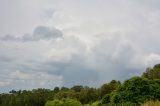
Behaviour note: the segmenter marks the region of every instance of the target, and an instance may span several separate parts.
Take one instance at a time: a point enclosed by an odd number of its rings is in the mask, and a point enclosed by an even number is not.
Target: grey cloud
[[[13,59],[6,56],[0,55],[0,62],[11,62],[12,60]]]
[[[33,41],[46,40],[55,39],[63,36],[62,32],[59,30],[53,27],[52,28],[43,26],[39,26],[35,28],[32,34],[25,34],[21,37],[16,37],[12,35],[7,35],[0,37],[0,40],[3,41],[20,41],[22,42]]]
[[[51,66],[50,67],[48,71],[48,73],[58,75],[62,75],[64,80],[63,84],[68,87],[69,85],[69,87],[74,85],[77,84],[89,86],[95,86],[99,85],[100,82],[99,81],[100,78],[98,70],[90,69],[87,65],[86,67],[85,60],[83,59],[78,59],[84,56],[78,55],[75,56],[77,57],[73,56],[72,55],[72,59],[68,62],[67,63],[59,62],[60,63],[51,62],[50,64],[46,64]]]
[[[131,60],[137,55],[138,51],[132,46],[130,42],[126,42],[120,34],[122,34],[121,33],[114,35],[114,33],[109,36],[112,38],[108,39],[107,38],[107,37],[102,38],[104,39],[98,40],[99,42],[93,49],[92,54],[93,52],[94,56],[93,62],[94,60],[93,68],[95,65],[95,68],[99,73],[101,77],[101,84],[107,82],[105,81],[109,81],[113,79],[121,80],[121,81],[129,77],[130,76],[142,74],[140,73],[144,70],[141,70],[145,67],[138,67],[136,70],[135,66],[132,67],[132,65]]]
[[[0,60],[0,72],[1,70],[0,79],[0,86],[2,89],[0,92],[4,92],[8,91],[12,89],[17,89],[15,90],[22,89],[30,89],[37,88],[41,87],[52,88],[56,86],[61,86],[62,82],[63,84],[63,80],[61,76],[61,75],[52,74],[48,73],[49,67],[46,67],[46,65],[39,62],[36,62],[33,66],[33,63],[27,64],[26,64],[27,62],[26,61],[22,63],[16,61],[11,59],[9,60],[5,58],[1,58],[4,60]],[[13,61],[10,61],[11,60]]]
[[[25,41],[34,41],[54,39],[62,37],[62,32],[54,28],[53,29],[42,26],[36,27],[32,34],[27,34],[20,37],[16,37],[11,35],[7,35],[1,38],[0,44],[0,67],[1,75],[6,77],[0,77],[3,82],[5,78],[4,82],[12,80],[12,82],[16,82],[15,85],[5,85],[2,89],[6,89],[21,88],[28,89],[29,82],[33,79],[33,83],[31,84],[31,88],[41,87],[40,82],[37,82],[36,76],[40,76],[38,80],[44,78],[43,73],[46,77],[49,75],[48,79],[44,79],[45,87],[54,87],[58,83],[67,86],[71,86],[75,84],[80,84],[92,86],[98,86],[113,79],[122,80],[134,75],[140,75],[144,71],[146,67],[152,66],[160,61],[160,52],[159,39],[159,23],[160,11],[158,6],[159,2],[158,0],[152,1],[147,0],[137,1],[126,0],[120,1],[111,1],[101,0],[103,1],[94,0],[94,2],[84,0],[80,1],[70,0],[72,3],[65,1],[57,1],[58,5],[55,3],[49,3],[49,8],[55,7],[56,12],[49,11],[46,19],[50,18],[47,24],[54,25],[62,28],[64,34],[63,39],[57,40],[57,42],[39,42],[21,43]],[[19,78],[11,79],[10,72],[14,78],[18,74],[22,74],[30,76],[32,77],[27,79]],[[4,41],[21,41],[19,42],[2,42]],[[7,58],[11,56],[15,58],[13,59]],[[7,57],[2,57],[4,53]],[[102,7],[97,9],[97,6]],[[82,8],[88,11],[83,11]],[[49,83],[47,82],[52,82],[55,84]],[[54,79],[55,77],[59,79]]]
[[[55,28],[51,28],[42,26],[40,26],[36,28],[33,33],[33,39],[39,40],[40,39],[46,39],[47,40],[56,38],[61,37],[62,37],[62,32],[59,30]]]
[[[45,87],[50,88],[52,88],[56,86],[61,86],[61,84],[64,86],[70,87],[76,84],[78,84],[90,86],[97,86],[99,82],[99,77],[98,72],[95,71],[90,69],[83,64],[84,62],[84,60],[80,60],[74,57],[73,56],[72,60],[66,63],[62,62],[53,62],[47,63],[49,62],[34,62],[34,66],[33,63],[33,62],[28,65],[23,65],[24,63],[22,64],[14,62],[9,62],[6,64],[0,64],[4,66],[0,68],[2,74],[0,76],[0,80],[3,81],[2,79],[2,78],[6,80],[3,80],[7,82],[9,81],[12,84],[10,85],[5,86],[12,89],[28,89],[40,87],[44,87],[39,85],[41,82],[37,82],[38,79],[36,77],[38,77],[44,80],[42,82],[45,82]],[[19,76],[19,73],[16,73],[14,72],[19,71],[23,75],[25,76],[23,78],[14,76],[11,74],[14,73]],[[51,76],[47,78],[47,80],[44,79],[42,74],[45,74]],[[57,75],[58,79],[57,80],[53,80]],[[42,73],[41,75],[40,77],[38,73]],[[60,79],[59,78],[60,75],[62,78],[62,80]],[[23,79],[26,77],[26,76],[30,78]],[[33,83],[28,83],[32,80]],[[29,74],[23,74],[24,73],[31,73]],[[35,75],[33,76],[37,75],[38,76],[34,77],[32,76]],[[24,82],[25,80],[25,85],[23,84]],[[27,85],[30,85],[28,88]],[[51,78],[52,76],[53,78],[53,79]]]
[[[65,79],[64,82],[64,86],[72,86],[76,84],[84,85],[89,86],[97,86],[99,85],[99,81],[100,77],[98,73],[99,72],[97,72],[93,70],[87,69],[87,68],[83,66],[83,67],[76,65],[77,66],[72,66],[67,68],[65,71],[64,73],[63,71],[64,79]]]
[[[59,41],[58,46],[61,42],[63,46],[64,47],[57,48],[57,52],[58,51],[64,48],[70,48],[70,45],[72,48],[74,52],[76,49],[76,52],[72,54],[64,54],[65,56],[67,55],[71,55],[70,59],[69,60],[65,60],[63,59],[59,61],[57,61],[54,59],[58,57],[51,56],[49,60],[43,61],[36,61],[30,57],[27,57],[31,60],[27,61],[25,58],[24,61],[17,61],[21,58],[19,57],[18,57],[12,61],[9,61],[4,64],[1,64],[0,62],[0,65],[3,65],[4,66],[0,68],[1,72],[5,76],[5,80],[6,79],[12,80],[16,82],[18,84],[14,85],[16,86],[12,85],[11,86],[16,89],[23,87],[27,85],[23,85],[21,81],[24,81],[24,79],[19,79],[21,78],[15,79],[17,78],[11,79],[10,78],[10,76],[8,76],[9,74],[17,71],[17,70],[21,73],[46,73],[51,76],[61,76],[63,83],[62,81],[63,86],[72,86],[76,84],[86,85],[91,86],[97,86],[99,83],[99,73],[93,69],[92,69],[85,64],[85,56],[86,50],[85,46],[80,46],[84,44],[77,38],[73,37],[65,38],[60,42]],[[47,86],[48,82],[44,82],[46,83],[46,87],[54,87],[55,85],[50,84],[48,85]],[[50,82],[52,83],[56,83],[58,87],[57,81],[55,80],[50,79]],[[38,83],[31,86],[34,87],[39,86]],[[32,78],[34,83],[35,81],[36,83],[36,78]],[[31,79],[25,79],[26,82],[30,80]],[[83,50],[82,54],[78,51],[82,51]],[[53,41],[54,45],[57,45],[57,44],[55,44]],[[28,89],[27,86],[26,89]],[[7,72],[5,71],[8,70]]]
[[[5,41],[19,41],[21,39],[12,35],[8,35],[10,34],[6,35],[2,37],[0,37],[0,40]]]

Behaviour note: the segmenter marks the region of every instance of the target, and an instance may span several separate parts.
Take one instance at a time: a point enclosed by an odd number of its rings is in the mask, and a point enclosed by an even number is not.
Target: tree
[[[103,96],[102,100],[102,104],[105,104],[110,103],[110,99],[111,95],[109,94],[105,94],[107,95]]]
[[[70,89],[66,87],[61,87],[61,91],[68,91]]]
[[[45,105],[46,106],[64,106],[64,103],[60,100],[54,99],[56,100],[51,101],[47,101]]]
[[[98,97],[96,89],[92,88],[86,88],[82,90],[81,91],[79,97],[79,101],[83,104],[84,104],[96,101]]]
[[[81,106],[82,104],[78,101],[75,99],[71,99],[67,98],[63,100],[64,102],[64,106]]]
[[[54,98],[57,99],[61,99],[69,97],[68,96],[68,92],[64,91],[59,91],[59,92],[55,94]]]
[[[141,103],[148,100],[160,99],[160,80],[150,80],[139,77],[133,77],[128,80],[127,80],[114,92],[113,93],[111,97],[111,102],[117,103],[118,101],[118,103],[127,102],[137,103]]]
[[[109,83],[104,84],[100,87],[99,91],[100,95],[99,93],[101,99],[104,95],[111,93],[113,91],[121,84],[120,81],[113,80]]]
[[[71,90],[74,90],[76,92],[80,92],[83,88],[84,87],[80,85],[76,85],[72,87]]]
[[[57,93],[61,90],[60,89],[59,87],[55,87],[53,91],[55,92],[53,93]]]
[[[8,92],[13,94],[18,92],[14,90],[10,90],[12,91],[10,91]]]
[[[155,79],[160,79],[160,64],[155,65],[153,68],[147,68],[146,70],[142,75],[143,78],[147,78],[152,80]]]

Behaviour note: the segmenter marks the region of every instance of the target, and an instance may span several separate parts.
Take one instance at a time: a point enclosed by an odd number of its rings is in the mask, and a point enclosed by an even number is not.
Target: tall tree
[[[153,68],[147,68],[146,70],[142,75],[143,78],[147,78],[152,80],[155,79],[160,79],[160,64],[155,65]]]

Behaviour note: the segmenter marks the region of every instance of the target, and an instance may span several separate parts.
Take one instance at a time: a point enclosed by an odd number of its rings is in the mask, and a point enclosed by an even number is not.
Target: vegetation
[[[160,106],[160,101],[148,101],[142,104],[140,105],[143,106]]]
[[[140,76],[136,76],[126,80],[122,83],[119,81],[113,80],[110,82],[102,85],[101,87],[97,88],[88,87],[86,86],[76,85],[70,88],[64,87],[58,88],[60,87],[55,87],[53,90],[41,88],[37,89],[33,89],[32,91],[25,90],[21,90],[17,91],[13,90],[8,93],[4,94],[0,94],[0,106],[141,106],[160,106],[160,64],[156,64],[153,68],[147,68],[145,72]]]
[[[66,98],[67,99],[59,100],[56,99],[52,101],[46,101],[48,102],[44,105],[46,106],[82,106],[82,104],[78,101],[76,99],[72,99]]]

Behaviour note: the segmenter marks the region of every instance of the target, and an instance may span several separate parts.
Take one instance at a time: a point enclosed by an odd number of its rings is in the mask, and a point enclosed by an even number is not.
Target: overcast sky
[[[160,19],[160,0],[0,0],[0,92],[5,92],[14,89],[18,90],[19,89],[48,88],[52,89],[56,86],[66,86],[68,87],[79,84],[97,87],[104,83],[108,82],[114,79],[122,81],[135,75],[141,75],[147,67],[151,67],[160,62]]]

